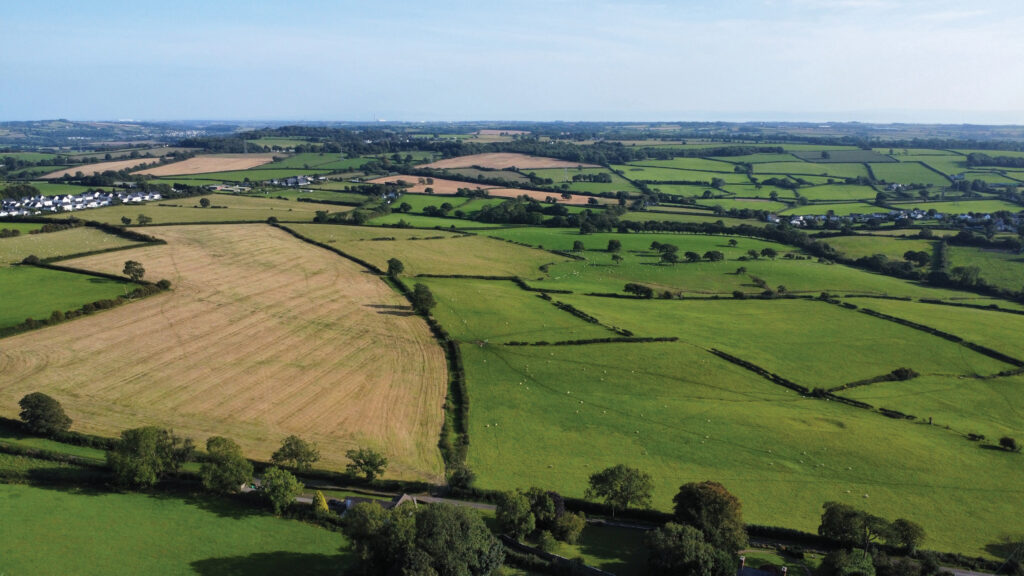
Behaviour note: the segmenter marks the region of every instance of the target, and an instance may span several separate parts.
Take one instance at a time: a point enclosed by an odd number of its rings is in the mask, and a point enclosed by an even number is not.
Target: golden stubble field
[[[92,175],[96,173],[102,173],[106,171],[114,171],[129,170],[139,166],[159,162],[160,158],[138,158],[134,159],[113,161],[75,166],[69,168],[51,172],[40,177],[40,179],[54,179],[59,178],[65,175],[74,176],[77,172],[81,172],[86,175]]]
[[[113,436],[125,428],[147,425],[167,426],[203,444],[210,435],[225,435],[238,441],[248,456],[266,459],[288,433],[319,442],[323,458],[319,466],[339,470],[347,463],[344,450],[360,445],[383,450],[392,461],[387,477],[440,480],[444,468],[437,446],[447,382],[445,358],[422,319],[407,312],[407,303],[378,278],[346,260],[263,224],[168,227],[147,231],[166,240],[169,244],[86,257],[65,264],[119,274],[126,258],[143,263],[149,279],[170,279],[174,291],[57,326],[0,340],[0,414],[17,417],[17,402],[26,392],[43,391],[61,400],[78,430]]]
[[[211,155],[197,156],[189,159],[139,171],[139,174],[155,176],[166,176],[185,175],[231,171],[244,170],[272,162],[275,154],[222,154],[220,155]]]

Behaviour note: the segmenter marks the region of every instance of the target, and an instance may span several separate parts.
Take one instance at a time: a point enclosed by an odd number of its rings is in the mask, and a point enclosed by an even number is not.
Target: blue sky
[[[1017,0],[765,0],[625,2],[567,0],[412,2],[103,1],[37,1],[7,4],[0,19],[0,120],[55,118],[163,120],[182,119],[279,120],[776,120],[983,123],[1024,123],[1024,4]]]

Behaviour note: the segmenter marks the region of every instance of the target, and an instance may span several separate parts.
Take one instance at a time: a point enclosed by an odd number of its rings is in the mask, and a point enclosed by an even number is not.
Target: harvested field
[[[374,179],[369,181],[371,183],[391,183],[403,181],[414,185],[406,190],[411,193],[425,193],[426,188],[432,188],[434,194],[441,195],[455,195],[460,188],[477,189],[490,189],[494,187],[479,184],[434,178],[432,184],[426,184],[424,179],[422,177],[406,175],[396,175]],[[424,182],[419,182],[422,178]]]
[[[476,166],[492,169],[503,169],[513,167],[520,169],[569,168],[574,168],[578,166],[589,167],[597,167],[594,165],[568,161],[552,158],[533,156],[515,153],[485,153],[442,160],[425,165],[426,168],[446,169],[467,168]]]
[[[588,205],[591,198],[595,198],[599,204],[618,204],[617,199],[611,198],[600,198],[591,196],[571,194],[569,199],[564,199],[560,193],[530,190],[526,190],[515,188],[493,188],[487,190],[489,196],[498,197],[515,198],[521,196],[527,196],[533,199],[543,202],[550,197],[556,198],[558,204],[575,205]]]
[[[181,161],[137,172],[140,174],[156,176],[165,176],[210,173],[216,172],[244,170],[272,162],[274,154],[224,154],[200,156]]]
[[[90,175],[107,171],[116,171],[129,170],[136,167],[153,163],[158,162],[159,158],[137,158],[135,159],[114,161],[83,165],[73,166],[60,170],[48,173],[39,177],[41,179],[55,179],[66,175],[70,176],[74,176],[77,172],[81,172],[86,175]]]
[[[132,258],[143,263],[150,279],[168,278],[175,286],[172,292],[71,322],[5,339],[0,354],[0,405],[5,416],[16,416],[17,400],[30,391],[43,391],[60,399],[79,430],[113,436],[125,428],[147,425],[167,426],[202,443],[212,434],[234,438],[250,457],[266,459],[291,433],[318,442],[323,456],[321,466],[337,470],[345,464],[344,450],[360,445],[382,450],[392,461],[387,476],[439,481],[443,468],[437,445],[447,381],[445,359],[423,320],[409,313],[407,302],[380,280],[351,262],[264,225],[174,226],[149,230],[169,243],[133,250]],[[115,252],[69,261],[70,266],[120,273],[126,254]]]

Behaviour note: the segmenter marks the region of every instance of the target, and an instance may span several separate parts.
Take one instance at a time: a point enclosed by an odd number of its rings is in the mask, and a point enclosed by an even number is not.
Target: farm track
[[[420,317],[379,313],[377,306],[401,307],[407,303],[381,280],[352,263],[305,244],[264,224],[223,226],[176,226],[153,231],[169,244],[138,249],[130,256],[144,264],[150,279],[169,278],[173,292],[54,327],[6,339],[0,347],[0,401],[10,416],[20,396],[39,389],[60,398],[81,430],[113,436],[124,428],[151,424],[169,426],[201,443],[212,434],[235,438],[252,458],[267,458],[285,435],[296,434],[319,443],[326,467],[337,469],[346,462],[344,451],[359,444],[374,447],[388,454],[395,477],[438,480],[444,467],[436,446],[447,379],[444,356]],[[117,273],[127,255],[114,252],[73,260],[69,265]]]

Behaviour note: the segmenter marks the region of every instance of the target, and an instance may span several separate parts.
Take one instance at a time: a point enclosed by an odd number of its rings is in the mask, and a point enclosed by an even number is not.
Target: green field
[[[924,251],[931,254],[933,249],[931,241],[914,238],[897,238],[874,236],[839,236],[822,240],[849,258],[857,258],[869,256],[876,254],[883,254],[892,260],[903,260],[904,253],[908,251]]]
[[[199,208],[199,198],[188,198],[162,201],[138,205],[122,205],[95,209],[87,211],[88,219],[111,224],[121,224],[121,217],[129,217],[135,223],[140,213],[152,218],[152,224],[203,223],[253,221],[265,221],[272,216],[283,222],[311,222],[316,211],[343,212],[353,209],[345,206],[330,205],[246,196],[219,194],[211,194],[207,196],[213,205],[209,208]],[[61,219],[61,215],[55,215],[50,218]],[[226,208],[216,208],[212,206],[223,206]]]
[[[34,234],[28,234],[24,231],[20,236],[0,239],[0,266],[22,261],[26,256],[33,255],[45,259],[66,256],[99,250],[139,245],[140,243],[105,233],[97,229],[83,226],[57,232]],[[40,224],[26,224],[30,229],[39,228]],[[9,225],[0,224],[0,229]]]
[[[792,190],[770,186],[759,186],[752,184],[729,184],[722,187],[724,190],[739,197],[760,198],[770,198],[771,193],[775,192],[779,198],[790,199],[795,198],[795,194]]]
[[[460,177],[502,179],[512,182],[529,183],[529,178],[520,173],[506,170],[483,170],[475,168],[463,168],[459,169],[445,170],[444,173],[453,176],[457,181]],[[561,175],[561,171],[556,170],[555,172],[559,172],[558,176],[552,175],[543,177],[549,177],[560,181]],[[547,172],[543,170],[533,170],[532,172]]]
[[[739,156],[719,157],[715,157],[711,159],[732,163],[752,163],[791,162],[800,160],[792,154],[786,153],[759,153]]]
[[[55,309],[62,312],[80,308],[84,304],[103,299],[111,299],[122,295],[136,287],[129,282],[120,282],[86,275],[25,266],[0,267],[0,291],[3,295],[4,306],[0,307],[0,328],[16,325],[29,318],[40,320],[48,318]]]
[[[752,199],[753,200],[733,199],[699,199],[696,204],[712,208],[720,207],[726,210],[737,209],[762,210],[772,212],[777,212],[787,208],[791,205],[785,203],[768,200]]]
[[[890,183],[908,184],[921,184],[939,186],[950,186],[950,180],[919,163],[909,162],[902,162],[898,163],[886,163],[870,164],[877,179]]]
[[[633,163],[635,165],[657,167],[681,169],[689,170],[734,173],[735,164],[727,162],[712,159],[679,157],[671,160],[646,160]]]
[[[622,171],[627,178],[634,180],[657,182],[702,182],[710,184],[714,179],[720,179],[727,183],[750,183],[749,179],[744,173],[724,172],[711,172],[632,165],[614,165],[614,169]]]
[[[549,263],[567,261],[564,257],[529,248],[517,246],[482,236],[456,236],[446,232],[426,232],[417,230],[310,224],[296,224],[288,227],[303,235],[368,261],[382,269],[387,269],[387,260],[397,256],[405,266],[405,275],[438,274],[518,276],[530,278],[540,275],[539,266]],[[502,258],[496,261],[493,254],[502,254]],[[381,240],[381,238],[395,238],[395,240]]]
[[[1021,290],[1024,285],[1024,256],[1012,252],[993,250],[972,247],[948,246],[948,268],[962,267],[978,267],[980,277],[990,284],[1012,291]]]
[[[403,221],[411,227],[432,229],[437,228],[449,229],[453,227],[456,228],[474,229],[485,228],[496,228],[502,225],[451,218],[433,217],[393,212],[389,214],[375,218],[370,223],[375,226],[396,225]]]
[[[783,211],[782,215],[794,216],[795,215],[825,215],[831,212],[835,215],[842,216],[853,214],[887,213],[889,210],[864,202],[838,202],[836,203],[819,203],[793,207]]]
[[[22,234],[27,234],[32,231],[41,228],[42,224],[35,223],[31,223],[9,222],[5,220],[0,220],[0,229],[17,230]],[[0,239],[1,241],[6,239]]]
[[[0,485],[0,512],[6,520],[0,524],[0,570],[7,574],[151,574],[158,575],[187,574],[335,574],[355,562],[342,535],[293,520],[278,519],[265,512],[204,495],[164,495],[124,494],[66,490],[18,485]]]
[[[276,146],[282,148],[293,148],[296,146],[310,144],[306,139],[291,138],[261,137],[261,138],[248,140],[248,142],[263,146],[273,147]]]
[[[721,196],[722,192],[709,186],[695,185],[675,184],[653,183],[650,188],[661,193],[686,197],[702,197],[705,192],[709,191],[713,194]],[[730,185],[725,188],[738,187],[742,185]],[[765,192],[763,197],[768,198],[768,192]],[[748,186],[753,189],[753,185]]]
[[[257,182],[303,175],[309,176],[325,175],[331,173],[330,169],[307,169],[300,167],[294,168],[280,168],[276,169],[266,168],[254,168],[246,170],[204,173],[196,175],[197,179],[227,182],[243,182],[247,180],[251,182]],[[188,182],[187,178],[177,175],[173,180]]]
[[[45,181],[31,181],[25,183],[37,189],[41,195],[49,196],[73,194],[80,194],[86,192],[92,188],[74,184],[64,184]],[[0,187],[5,187],[12,183],[2,183]]]
[[[877,196],[877,191],[873,188],[868,186],[841,184],[827,184],[811,187],[802,187],[799,191],[800,195],[812,201],[858,200],[872,200]]]
[[[628,212],[619,218],[623,221],[633,221],[638,222],[655,221],[697,223],[711,223],[722,222],[730,226],[737,226],[741,224],[764,226],[766,222],[750,219],[742,219],[717,216],[709,211],[701,212],[694,208],[687,209],[688,213],[675,213],[671,207],[666,207],[666,212],[659,212],[661,207],[656,206],[647,211]]]
[[[777,162],[779,163],[756,164],[753,169],[757,175],[778,174],[811,175],[836,178],[843,178],[868,177],[867,169],[863,164],[831,163],[822,164],[805,162]]]
[[[343,154],[313,153],[298,154],[245,171],[255,171],[290,169],[313,170],[352,170],[357,169],[372,159],[368,157],[346,158]]]
[[[1018,212],[1024,209],[1021,205],[999,200],[962,200],[964,201],[928,202],[892,202],[894,208],[907,210],[917,208],[924,210],[934,209],[938,212],[950,214],[983,213],[991,213],[999,211]]]

